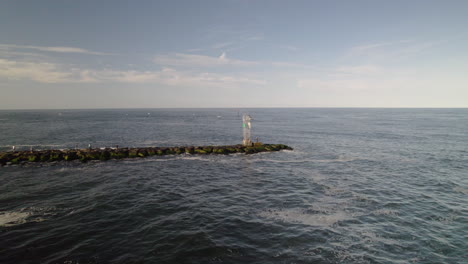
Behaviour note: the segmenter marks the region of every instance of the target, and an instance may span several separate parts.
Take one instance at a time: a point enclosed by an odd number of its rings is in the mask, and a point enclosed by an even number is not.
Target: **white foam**
[[[350,192],[346,189],[334,186],[323,185],[328,188],[325,189],[325,194],[331,196],[333,196],[339,194],[347,193]]]
[[[152,145],[165,144],[169,142],[165,141],[151,140],[145,140],[147,141],[140,142],[140,144],[145,145]]]
[[[353,199],[357,201],[365,202],[369,201],[369,199],[367,195],[362,194],[354,192],[352,192]]]
[[[374,215],[397,215],[400,213],[396,210],[384,209],[378,209],[380,210],[376,210],[371,213]]]
[[[293,223],[298,223],[313,226],[329,227],[341,221],[347,220],[352,217],[344,211],[339,211],[331,212],[326,214],[322,213],[317,213],[311,214],[298,209],[285,209],[283,210],[271,210],[260,212],[258,216],[264,217],[275,220]]]
[[[193,155],[184,155],[186,156],[181,156],[177,159],[188,160],[193,160],[208,161],[212,161],[206,157]]]
[[[0,226],[6,227],[13,226],[21,224],[26,223],[26,219],[32,214],[28,212],[3,212],[5,213],[0,213]]]
[[[123,164],[124,163],[137,164],[144,163],[163,162],[173,161],[177,159],[172,156],[174,155],[172,155],[166,158],[153,157],[145,159],[126,158],[122,159]]]
[[[361,232],[357,231],[361,240],[364,242],[362,243],[380,243],[390,245],[398,244],[398,241],[393,239],[387,238],[385,238],[371,231],[367,230]]]
[[[160,159],[156,158],[155,159],[149,160],[147,161],[152,162],[166,162],[176,160],[175,158],[162,158],[164,159],[158,158]]]
[[[313,162],[324,163],[343,162],[348,162],[358,160],[357,158],[340,158],[336,159],[313,159],[293,160],[283,160],[263,159],[258,159],[255,161],[262,161],[274,163],[306,163]]]
[[[465,194],[468,194],[468,189],[463,188],[459,187],[456,187],[452,189],[456,192],[457,192]]]
[[[336,159],[327,159],[313,160],[311,161],[318,162],[326,163],[339,162],[348,162],[358,160],[358,158],[351,158],[339,157]]]
[[[14,226],[30,222],[41,222],[46,220],[45,216],[53,215],[52,211],[56,209],[53,207],[29,207],[27,208],[23,208],[19,210],[13,211],[0,212],[0,227],[7,227]]]

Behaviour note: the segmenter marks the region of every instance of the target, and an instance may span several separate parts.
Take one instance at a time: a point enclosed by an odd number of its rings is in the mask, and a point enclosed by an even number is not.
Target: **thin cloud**
[[[167,67],[181,66],[182,67],[200,67],[207,68],[227,66],[246,67],[262,66],[263,67],[288,68],[295,68],[310,69],[315,67],[309,65],[297,63],[278,61],[253,61],[232,59],[228,57],[226,52],[222,52],[219,56],[215,57],[202,55],[178,53],[166,55],[159,55],[154,57],[153,61],[155,64]]]
[[[447,42],[446,40],[431,41],[419,42],[412,40],[399,40],[401,41],[388,42],[376,43],[357,46],[353,47],[345,54],[344,59],[365,59],[369,61],[375,61],[386,62],[391,59],[392,61],[404,59],[412,55],[416,55],[429,49],[433,47],[441,44]]]
[[[51,63],[22,62],[2,59],[0,59],[0,76],[9,80],[30,80],[42,83],[55,83],[66,82],[71,79],[71,74],[66,72],[60,71],[56,65]]]
[[[155,57],[153,61],[158,65],[169,66],[176,66],[199,67],[207,67],[230,66],[252,66],[260,64],[254,61],[248,61],[232,59],[228,58],[224,51],[219,57],[216,57],[201,55],[178,53],[166,55],[160,55]]]
[[[298,88],[317,90],[328,92],[334,92],[351,91],[349,90],[356,91],[367,91],[371,90],[376,87],[374,82],[364,79],[354,79],[334,80],[312,79],[298,79],[297,84]]]
[[[221,87],[234,86],[246,84],[257,85],[264,85],[266,81],[238,76],[234,76],[211,73],[196,73],[184,71],[180,71],[170,68],[165,68],[159,71],[147,71],[143,72],[139,71],[100,71],[94,72],[94,77],[96,81],[103,82],[113,82],[136,83],[156,83],[174,86],[203,87]]]
[[[350,53],[354,54],[355,53],[360,53],[385,47],[398,45],[408,43],[415,42],[411,40],[398,40],[400,41],[383,42],[379,43],[375,43],[360,45],[356,46],[351,48]]]
[[[216,49],[221,49],[234,45],[234,42],[226,42],[222,43],[217,43],[211,46],[211,48]]]
[[[315,69],[316,67],[317,66],[313,66],[299,63],[285,62],[278,61],[274,62],[265,62],[262,64],[269,65],[280,68],[290,68],[307,69]]]
[[[29,52],[13,51],[5,49],[2,49],[0,46],[0,58],[20,58],[39,59],[43,59],[47,58],[47,56],[43,54],[34,52]]]
[[[0,48],[5,49],[11,49],[15,50],[20,49],[35,50],[45,52],[66,53],[76,53],[80,54],[99,55],[113,55],[110,53],[97,52],[75,47],[52,46],[43,46],[21,45],[0,44]]]
[[[219,88],[226,87],[236,87],[242,85],[265,85],[266,81],[241,75],[237,76],[205,72],[201,73],[186,71],[179,71],[168,67],[158,71],[141,71],[129,70],[125,71],[119,70],[96,70],[73,68],[66,68],[66,66],[50,63],[26,62],[2,59],[0,59],[0,79],[15,80],[24,80],[33,81],[41,83],[122,83],[145,84],[162,84],[172,86],[203,87],[215,87]]]
[[[284,49],[290,51],[299,51],[299,48],[295,46],[291,45],[277,45],[278,48]]]
[[[384,70],[382,68],[374,65],[360,65],[358,66],[343,66],[336,68],[335,72],[339,74],[364,75],[371,75],[380,73]]]

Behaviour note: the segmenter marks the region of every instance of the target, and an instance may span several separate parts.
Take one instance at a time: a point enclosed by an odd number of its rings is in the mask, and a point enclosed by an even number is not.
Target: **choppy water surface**
[[[331,263],[466,263],[468,243],[468,109],[249,109],[254,119],[252,135],[267,143],[282,143],[292,146],[296,150],[250,155],[195,156],[185,155],[101,162],[40,164],[0,167],[0,263]],[[241,125],[237,110],[227,109],[195,110],[126,110],[0,111],[0,150],[8,150],[13,145],[24,149],[86,147],[89,143],[96,147],[115,146],[169,146],[176,145],[235,144],[241,141]]]

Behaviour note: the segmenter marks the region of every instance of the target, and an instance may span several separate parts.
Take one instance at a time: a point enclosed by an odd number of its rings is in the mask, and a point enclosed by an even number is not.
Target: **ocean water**
[[[19,149],[37,149],[86,147],[141,146],[212,145],[236,144],[242,141],[241,114],[247,111],[253,118],[252,136],[262,142],[287,144],[295,150],[249,155],[184,155],[83,163],[78,162],[0,166],[0,263],[468,263],[468,109],[242,109],[137,109],[131,110],[84,110],[0,111],[0,151],[10,150],[13,144]]]

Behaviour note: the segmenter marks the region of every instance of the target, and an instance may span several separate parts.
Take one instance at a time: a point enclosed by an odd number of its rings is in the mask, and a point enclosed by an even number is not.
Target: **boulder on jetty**
[[[268,152],[284,150],[292,150],[291,147],[281,144],[266,144],[256,143],[251,146],[236,145],[222,146],[191,146],[169,147],[154,147],[132,148],[115,148],[93,149],[63,150],[50,150],[28,151],[18,151],[0,152],[0,166],[11,164],[18,164],[26,162],[43,162],[66,161],[80,160],[82,162],[93,160],[99,160],[103,161],[111,159],[136,158],[140,157],[185,154],[197,155],[220,154],[224,155],[234,153],[252,154],[262,152]]]

